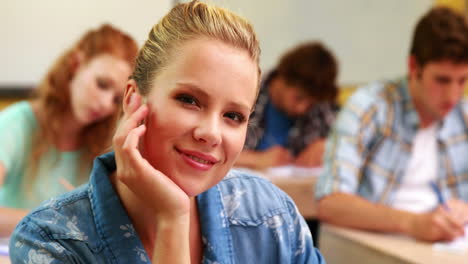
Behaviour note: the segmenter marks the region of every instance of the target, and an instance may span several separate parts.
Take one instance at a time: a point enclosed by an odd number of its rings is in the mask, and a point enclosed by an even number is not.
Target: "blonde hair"
[[[148,94],[153,80],[158,71],[165,67],[177,48],[181,46],[185,43],[196,38],[205,37],[221,41],[227,44],[247,51],[252,60],[257,64],[258,70],[258,79],[260,79],[260,73],[259,62],[260,50],[258,40],[251,24],[245,19],[223,8],[212,6],[197,1],[193,1],[188,3],[182,3],[178,4],[158,23],[153,27],[149,34],[148,39],[141,49],[137,58],[135,68],[132,77],[136,82],[140,93],[144,96]]]
[[[62,132],[61,116],[71,108],[70,95],[70,84],[74,77],[75,73],[75,64],[74,60],[77,52],[83,55],[83,59],[82,63],[86,63],[98,56],[103,54],[107,54],[123,60],[133,67],[138,50],[136,42],[128,35],[108,24],[105,24],[96,29],[88,31],[80,38],[78,42],[60,56],[51,68],[37,88],[36,100],[43,106],[42,118],[38,120],[39,127],[37,131],[33,136],[33,142],[28,171],[27,175],[28,179],[24,181],[26,186],[30,186],[31,181],[35,179],[35,173],[40,157],[54,146],[54,141]],[[81,165],[91,164],[92,159],[103,152],[109,145],[119,113],[117,111],[103,120],[92,124],[85,128],[80,137],[82,149]],[[87,168],[87,166],[79,166],[82,168]]]

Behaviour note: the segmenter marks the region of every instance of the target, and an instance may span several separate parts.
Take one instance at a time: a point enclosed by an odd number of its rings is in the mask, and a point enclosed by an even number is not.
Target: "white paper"
[[[444,251],[463,254],[464,253],[468,250],[468,225],[466,226],[465,227],[465,236],[461,237],[449,242],[438,242],[433,244],[433,248],[436,250]]]
[[[322,167],[316,167],[312,168],[304,167],[300,167],[292,165],[288,165],[284,166],[274,167],[268,169],[265,174],[268,177],[278,177],[282,178],[299,177],[314,177],[318,176],[321,172],[322,171]]]

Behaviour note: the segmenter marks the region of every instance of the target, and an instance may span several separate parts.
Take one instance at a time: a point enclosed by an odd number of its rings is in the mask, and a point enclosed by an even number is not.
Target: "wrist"
[[[414,228],[415,224],[417,221],[418,214],[407,212],[401,212],[401,214],[400,221],[397,221],[397,232],[411,236],[413,233]]]

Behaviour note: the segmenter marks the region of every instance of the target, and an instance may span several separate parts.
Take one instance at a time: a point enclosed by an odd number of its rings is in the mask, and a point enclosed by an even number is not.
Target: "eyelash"
[[[199,107],[200,104],[196,98],[190,95],[186,94],[180,94],[175,97],[175,99],[185,105],[191,106],[195,106]],[[224,114],[224,116],[235,122],[239,123],[240,124],[245,122],[246,120],[245,116],[243,114],[236,112],[228,112]]]

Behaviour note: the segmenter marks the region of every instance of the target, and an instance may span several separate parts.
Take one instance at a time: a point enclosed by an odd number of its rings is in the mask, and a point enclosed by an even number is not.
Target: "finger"
[[[446,237],[450,240],[452,240],[456,238],[464,235],[464,227],[462,223],[456,219],[450,214],[444,210],[440,210],[439,213],[439,220],[440,225],[445,232],[448,236]]]
[[[125,109],[124,116],[128,116],[135,112],[141,105],[142,101],[142,97],[138,94],[139,93],[133,92],[130,98],[130,101],[127,107],[125,107]]]
[[[128,134],[124,143],[122,147],[122,149],[130,154],[135,154],[134,149],[139,156],[141,154],[138,150],[138,144],[141,137],[145,132],[147,127],[143,124],[131,130]]]
[[[147,115],[149,111],[148,112],[148,108],[146,105],[142,105],[133,113],[125,118],[125,117],[121,119],[119,126],[117,130],[116,135],[122,135],[125,137],[130,131],[138,126],[144,119]]]

